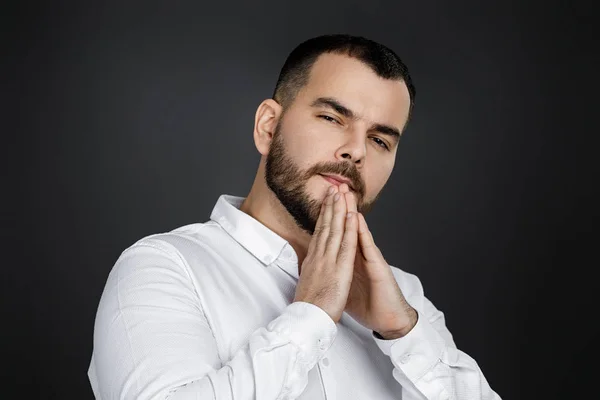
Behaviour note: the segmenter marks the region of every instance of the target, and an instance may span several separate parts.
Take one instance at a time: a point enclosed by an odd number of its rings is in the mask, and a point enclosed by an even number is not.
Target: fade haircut
[[[298,45],[288,56],[281,70],[272,98],[279,103],[285,111],[294,100],[301,88],[307,84],[312,66],[320,55],[327,53],[346,55],[362,62],[369,67],[380,77],[386,79],[403,81],[407,87],[410,99],[409,114],[409,120],[412,113],[416,92],[407,67],[401,60],[396,53],[384,45],[363,37],[344,34],[333,34],[320,36],[309,39]]]

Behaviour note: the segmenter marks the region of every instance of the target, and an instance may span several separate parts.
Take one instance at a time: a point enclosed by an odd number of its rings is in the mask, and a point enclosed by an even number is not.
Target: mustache
[[[329,162],[327,163],[321,163],[313,166],[306,171],[306,179],[318,174],[337,174],[349,180],[354,190],[363,198],[365,190],[365,185],[357,169],[353,164]]]

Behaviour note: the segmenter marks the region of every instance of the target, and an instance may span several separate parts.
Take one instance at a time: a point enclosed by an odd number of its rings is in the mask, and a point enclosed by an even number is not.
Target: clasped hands
[[[294,300],[307,302],[320,306],[337,324],[344,311],[362,325],[378,333],[385,339],[395,339],[405,335],[415,326],[417,319],[417,312],[406,301],[387,262],[374,242],[373,237],[362,214],[357,212],[356,198],[345,183],[338,187],[332,186],[322,204],[319,217],[305,258],[303,262]]]

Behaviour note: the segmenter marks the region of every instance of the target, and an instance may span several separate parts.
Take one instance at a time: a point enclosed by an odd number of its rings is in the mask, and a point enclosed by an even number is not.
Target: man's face
[[[299,92],[295,99],[278,122],[266,160],[265,171],[266,183],[293,218],[300,228],[312,234],[328,187],[333,184],[322,175],[331,174],[348,179],[350,188],[357,200],[358,211],[366,213],[373,205],[392,172],[399,137],[394,134],[402,131],[408,116],[410,101],[407,87],[402,81],[381,79],[368,67],[358,60],[337,54],[323,54],[313,65],[308,83]]]

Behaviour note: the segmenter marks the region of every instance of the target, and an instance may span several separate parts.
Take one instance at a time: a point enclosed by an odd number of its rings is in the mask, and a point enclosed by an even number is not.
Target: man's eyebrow
[[[352,111],[348,108],[343,105],[335,99],[330,97],[319,97],[311,103],[311,107],[319,108],[320,107],[330,108],[334,110],[345,117],[351,119],[356,119],[356,117]]]
[[[356,120],[358,119],[354,112],[335,99],[330,97],[319,97],[311,103],[311,107],[319,108],[320,107],[330,108],[347,118]],[[377,123],[371,126],[369,130],[373,130],[390,137],[396,144],[399,140],[401,135],[399,130],[392,126]]]

